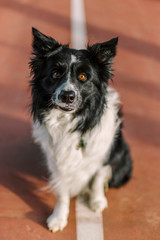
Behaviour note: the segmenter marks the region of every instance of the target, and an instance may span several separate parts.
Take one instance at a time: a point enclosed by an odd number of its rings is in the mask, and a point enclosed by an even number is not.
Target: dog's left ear
[[[56,49],[61,46],[56,40],[52,38],[45,35],[35,28],[32,27],[33,41],[33,45],[32,43],[33,49],[33,54],[36,55],[44,55],[50,51],[54,51]]]
[[[114,38],[106,42],[102,43],[97,43],[91,46],[92,47],[88,46],[88,50],[91,54],[95,61],[99,64],[108,63],[112,63],[112,60],[113,58],[116,54],[116,46],[118,42],[118,37],[116,38]]]

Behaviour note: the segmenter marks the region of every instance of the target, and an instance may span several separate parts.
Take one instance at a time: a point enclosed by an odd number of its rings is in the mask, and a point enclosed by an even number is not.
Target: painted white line
[[[103,223],[102,214],[97,214],[93,212],[87,207],[82,203],[80,198],[77,198],[76,203],[76,210],[77,232],[77,240],[102,240],[104,239],[103,232]],[[85,19],[84,3],[83,0],[71,0],[71,39],[72,47],[78,49],[86,48],[87,40],[87,35]]]
[[[85,21],[86,23],[85,17],[84,4],[83,0],[71,0],[71,39],[72,47],[78,49],[86,48],[87,40],[87,33],[86,26]]]
[[[76,208],[77,226],[77,240],[102,240],[104,239],[103,232],[103,223],[102,214],[95,213],[93,212],[87,207],[82,203],[80,198],[77,198],[76,203]]]

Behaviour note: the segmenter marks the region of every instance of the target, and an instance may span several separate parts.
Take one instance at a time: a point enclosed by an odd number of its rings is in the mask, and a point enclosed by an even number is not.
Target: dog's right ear
[[[32,27],[33,41],[33,45],[32,43],[33,49],[33,54],[36,55],[44,55],[48,53],[49,51],[53,51],[57,48],[61,46],[56,40],[43,34],[38,30],[37,29]]]

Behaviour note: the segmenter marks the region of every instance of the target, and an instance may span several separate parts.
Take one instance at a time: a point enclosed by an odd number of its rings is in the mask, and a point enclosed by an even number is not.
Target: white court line
[[[97,214],[88,209],[81,201],[80,198],[77,198],[76,202],[76,206],[77,236],[77,240],[102,240],[104,239],[103,232],[103,223],[102,214]],[[85,19],[84,3],[83,0],[71,0],[71,39],[72,47],[77,49],[81,49],[86,47],[87,39],[87,35]]]
[[[77,229],[77,240],[102,240],[104,239],[103,232],[103,223],[102,214],[98,213],[95,213],[92,211],[82,203],[80,198],[77,198],[76,203],[76,211]]]
[[[87,39],[87,34],[85,20],[84,4],[83,0],[71,0],[71,39],[72,47],[78,49],[84,48],[86,47]]]

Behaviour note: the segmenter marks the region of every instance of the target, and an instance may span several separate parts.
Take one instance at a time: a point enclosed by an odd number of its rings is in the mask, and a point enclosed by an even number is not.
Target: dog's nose
[[[66,104],[72,103],[73,103],[73,102],[75,98],[75,92],[73,91],[65,91],[63,89],[59,95],[59,99],[64,103],[68,103]]]

